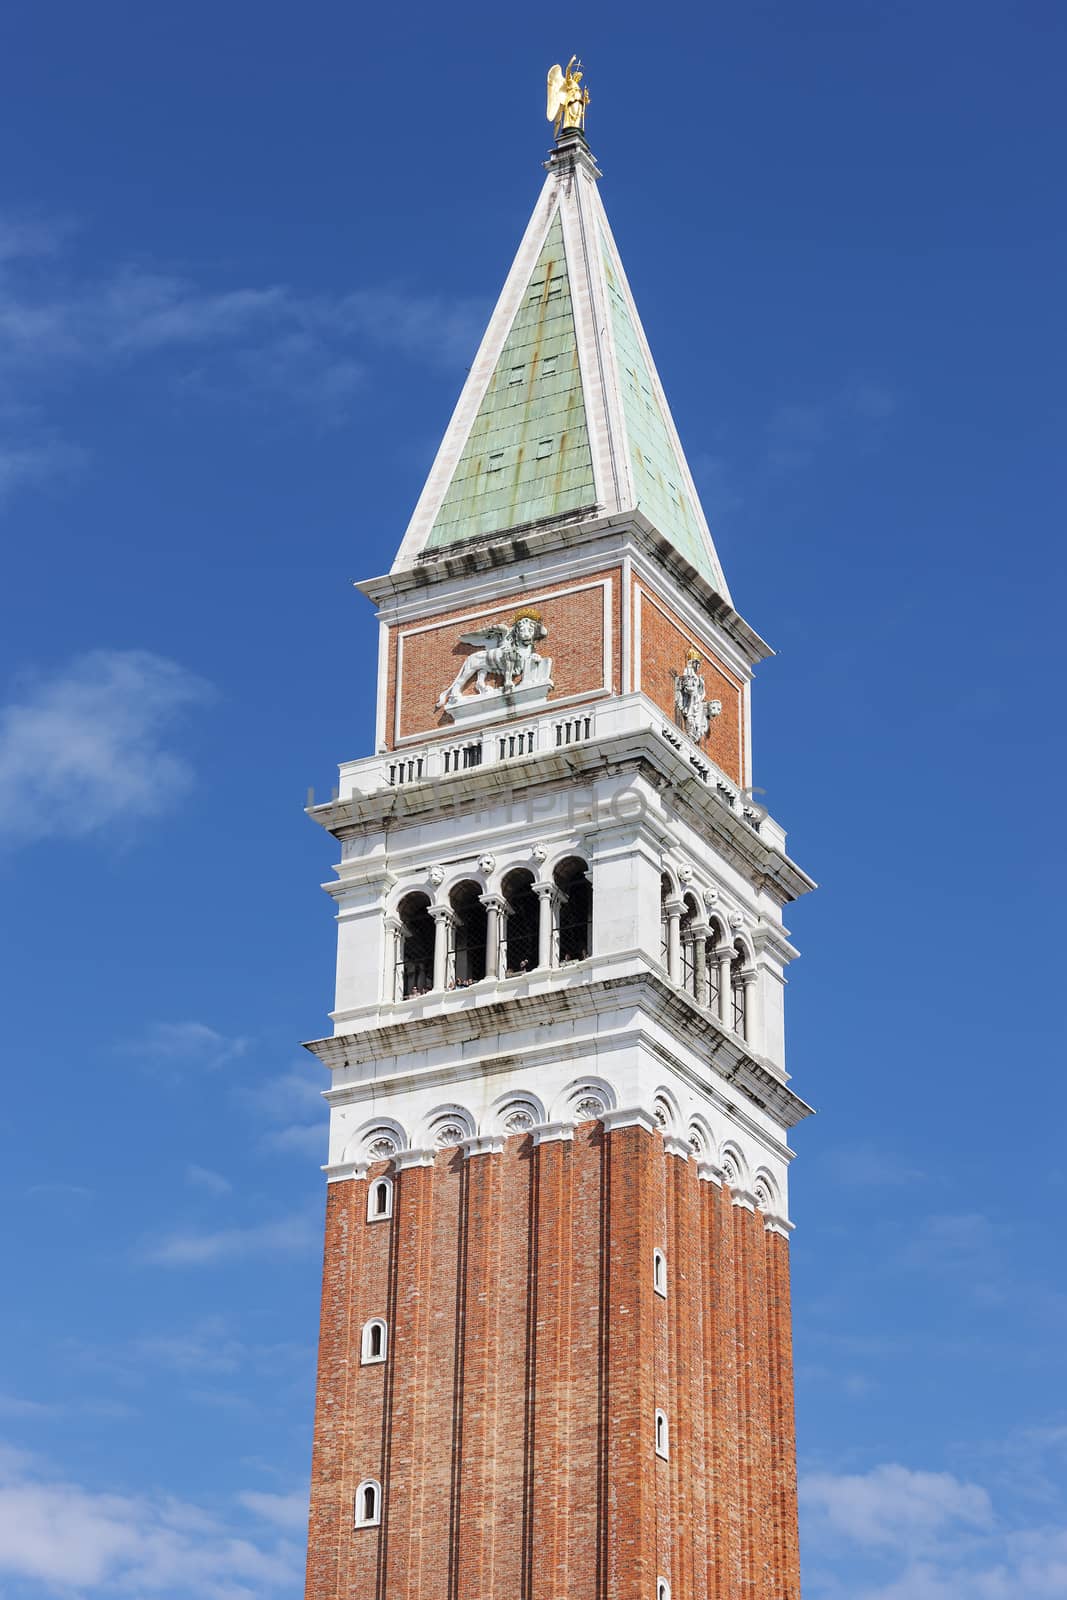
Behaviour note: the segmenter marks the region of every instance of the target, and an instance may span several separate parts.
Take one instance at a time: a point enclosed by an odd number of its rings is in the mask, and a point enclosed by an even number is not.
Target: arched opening
[[[653,1253],[653,1282],[654,1292],[658,1295],[665,1298],[667,1294],[667,1279],[666,1258],[664,1252],[656,1248]]]
[[[508,910],[505,919],[505,947],[504,970],[508,976],[535,969],[539,964],[539,904],[532,887],[534,880],[531,872],[523,868],[515,868],[504,877],[501,888]]]
[[[720,1000],[720,929],[713,924],[705,946],[708,989],[708,1007],[713,1014],[721,1017],[722,1011]]]
[[[355,1526],[359,1528],[379,1525],[381,1518],[381,1486],[376,1480],[366,1480],[358,1486],[355,1499]]]
[[[361,1352],[361,1360],[363,1365],[382,1363],[386,1358],[387,1328],[384,1320],[376,1317],[365,1324],[362,1331]]]
[[[669,1456],[668,1426],[666,1414],[661,1410],[657,1410],[655,1414],[655,1451],[658,1456],[665,1459]]]
[[[466,880],[453,888],[449,900],[456,919],[453,929],[453,954],[451,982],[454,987],[462,989],[486,977],[487,910],[480,902],[482,891],[478,883]]]
[[[561,963],[586,959],[591,954],[592,938],[592,886],[588,877],[587,863],[579,857],[568,857],[557,866],[553,877],[562,897],[558,906],[559,959]]]
[[[735,951],[731,964],[730,972],[732,1007],[732,1028],[743,1039],[746,1035],[747,1017],[746,986],[742,978],[746,964],[746,952],[739,947],[735,947]]]
[[[671,1594],[670,1587],[665,1579],[659,1578],[657,1585],[657,1600],[671,1600]]]
[[[696,928],[700,922],[700,912],[693,894],[686,894],[683,899],[683,906],[679,928],[681,947],[681,967],[680,980],[683,988],[698,1001],[702,998],[699,992],[703,985],[704,960],[698,960]]]
[[[434,965],[434,925],[429,913],[429,897],[424,893],[414,890],[402,899],[397,909],[397,916],[401,926],[398,941],[396,993],[399,998],[408,998],[429,992],[433,988]]]
[[[391,1178],[380,1178],[371,1184],[368,1199],[368,1221],[387,1220],[392,1214],[393,1187]]]
[[[673,888],[669,877],[665,872],[661,877],[661,965],[665,971],[669,971],[670,961],[670,916],[668,910],[668,902],[673,898]]]

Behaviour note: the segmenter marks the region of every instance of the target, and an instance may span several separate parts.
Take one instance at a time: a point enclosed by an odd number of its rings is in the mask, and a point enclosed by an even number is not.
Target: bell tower
[[[750,687],[768,648],[734,608],[598,191],[599,169],[566,105],[544,185],[391,571],[357,586],[376,607],[380,637],[375,754],[341,765],[338,798],[309,812],[336,842],[337,985],[332,1034],[308,1045],[327,1072],[331,1138],[306,1600],[799,1600],[788,1265],[790,1130],[809,1113],[785,1073],[783,1001],[790,946],[782,908],[814,885],[787,855],[783,829],[752,801]]]

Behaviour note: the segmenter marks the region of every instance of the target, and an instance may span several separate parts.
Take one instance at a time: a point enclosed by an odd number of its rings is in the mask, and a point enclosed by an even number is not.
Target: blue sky
[[[297,1600],[300,1581],[317,1318],[323,1126],[315,1067],[294,1042],[324,1032],[333,972],[328,843],[300,813],[308,785],[327,793],[336,761],[370,751],[374,627],[348,580],[387,568],[540,183],[543,72],[575,48],[586,56],[604,197],[740,610],[780,651],[760,672],[755,703],[756,780],[821,889],[788,918],[803,953],[790,989],[790,1069],[821,1115],[797,1131],[793,1192],[797,1376],[806,1600],[1041,1600],[1067,1592],[1063,1119],[1061,786],[1064,437],[1063,7],[914,2],[568,7],[565,30],[495,7],[35,4],[0,20],[0,523],[6,536],[0,683],[0,847],[7,1045],[0,1182],[7,1232],[0,1345],[0,1590],[13,1600],[76,1596]]]

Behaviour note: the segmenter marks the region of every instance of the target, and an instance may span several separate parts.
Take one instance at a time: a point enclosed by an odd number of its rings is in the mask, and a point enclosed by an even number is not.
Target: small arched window
[[[657,1583],[657,1600],[671,1600],[670,1584],[664,1578],[660,1578]]]
[[[375,1480],[364,1480],[356,1490],[354,1513],[354,1524],[356,1528],[374,1527],[379,1525],[381,1520],[381,1485]]]
[[[668,1459],[669,1451],[668,1426],[666,1415],[664,1411],[657,1409],[655,1415],[655,1449],[656,1455],[664,1459]]]
[[[371,1183],[368,1196],[368,1222],[387,1220],[392,1216],[393,1198],[393,1183],[389,1177],[381,1177]]]
[[[362,1332],[361,1349],[361,1364],[365,1365],[385,1362],[387,1353],[387,1324],[382,1318],[374,1318],[364,1324]]]
[[[665,1298],[667,1294],[667,1268],[666,1257],[663,1251],[655,1248],[653,1255],[653,1285],[655,1293]]]

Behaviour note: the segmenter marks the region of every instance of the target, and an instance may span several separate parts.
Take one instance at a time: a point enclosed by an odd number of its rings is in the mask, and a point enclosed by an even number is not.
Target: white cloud
[[[851,1187],[889,1187],[906,1186],[925,1179],[927,1174],[909,1162],[905,1154],[883,1150],[868,1142],[860,1142],[855,1144],[838,1146],[826,1156],[826,1164],[835,1180]]]
[[[951,1474],[914,1471],[898,1465],[882,1465],[865,1474],[839,1475],[818,1472],[804,1477],[801,1494],[806,1510],[820,1518],[833,1531],[861,1544],[921,1546],[955,1520],[971,1527],[988,1527],[992,1520],[992,1510],[988,1493],[977,1485],[961,1482]]]
[[[0,504],[16,490],[31,485],[50,485],[80,468],[88,458],[86,452],[79,447],[55,437],[32,437],[26,440],[16,438],[0,439]]]
[[[307,1493],[298,1491],[288,1494],[248,1491],[238,1496],[242,1505],[264,1520],[282,1528],[299,1533],[307,1532],[309,1504]]]
[[[839,448],[866,449],[879,438],[884,426],[897,409],[897,397],[884,383],[862,379],[851,379],[820,400],[785,403],[777,408],[767,424],[767,457],[769,465],[776,470],[800,469],[809,466],[831,441]]]
[[[801,1477],[802,1536],[808,1579],[804,1592],[814,1600],[1053,1600],[1067,1594],[1067,1537],[1061,1516],[1048,1525],[1028,1526],[1008,1518],[984,1486],[949,1473],[914,1470],[898,1465],[880,1465],[864,1473],[808,1473]]]
[[[143,1255],[149,1263],[166,1266],[212,1265],[227,1261],[264,1256],[300,1255],[315,1251],[319,1244],[320,1226],[311,1216],[298,1214],[250,1226],[208,1230],[177,1231],[149,1245]]]
[[[360,390],[373,392],[372,371],[377,350],[386,349],[421,362],[452,364],[471,357],[484,316],[478,302],[448,299],[401,286],[365,286],[334,294],[301,291],[285,284],[252,285],[202,282],[185,273],[130,262],[91,278],[77,273],[64,249],[72,229],[63,225],[0,218],[0,494],[62,478],[86,459],[80,446],[59,436],[43,407],[60,383],[106,378],[150,362],[167,362],[159,371],[159,384],[186,395],[224,395],[227,403],[283,402],[310,410],[326,423],[342,422]]]
[[[121,1342],[96,1347],[76,1338],[64,1340],[61,1347],[64,1363],[118,1379],[124,1384],[143,1382],[154,1369],[195,1379],[249,1375],[271,1379],[275,1391],[279,1379],[291,1380],[297,1373],[304,1375],[313,1363],[313,1352],[294,1342],[258,1343],[242,1338],[232,1319],[220,1315],[198,1318],[186,1327],[177,1327],[168,1321],[160,1331],[145,1333]]]
[[[189,1164],[186,1169],[185,1177],[188,1185],[214,1195],[220,1196],[231,1192],[233,1185],[225,1176],[210,1169],[194,1164]]]
[[[175,662],[145,651],[98,650],[79,657],[51,676],[26,677],[0,711],[0,841],[25,842],[47,838],[80,838],[126,822],[155,817],[170,809],[192,784],[193,771],[186,759],[167,746],[167,737],[180,713],[210,697],[209,685]]]
[[[282,1128],[269,1130],[263,1135],[263,1144],[268,1149],[316,1158],[320,1163],[324,1162],[328,1151],[328,1122],[323,1115],[317,1122],[306,1124],[295,1123]]]
[[[806,467],[814,457],[817,447],[826,441],[830,430],[827,405],[823,404],[805,403],[790,403],[779,407],[768,424],[770,464],[777,468]]]
[[[278,1514],[238,1497],[238,1504],[253,1520],[237,1511],[227,1516],[160,1493],[110,1493],[72,1482],[16,1451],[0,1451],[0,1574],[41,1585],[42,1594],[59,1595],[90,1589],[103,1593],[182,1599],[193,1593],[211,1600],[263,1600],[296,1592],[303,1564],[300,1543],[279,1536],[277,1528],[287,1526]]]
[[[249,1042],[242,1036],[227,1036],[199,1021],[188,1020],[180,1022],[160,1021],[150,1023],[140,1037],[123,1042],[119,1047],[122,1054],[136,1057],[142,1065],[152,1070],[180,1076],[190,1070],[216,1070],[245,1054]],[[190,1169],[203,1175],[206,1169]]]
[[[52,1403],[35,1401],[28,1398],[7,1394],[0,1394],[0,1416],[18,1419],[38,1419],[60,1414],[61,1408]]]
[[[327,1121],[322,1094],[321,1070],[308,1056],[308,1067],[300,1066],[266,1078],[253,1086],[242,1086],[236,1091],[238,1099],[267,1124],[261,1140],[266,1149],[292,1153],[324,1162],[327,1151]]]
[[[935,1276],[940,1283],[955,1282],[973,1303],[988,1307],[1002,1305],[1009,1286],[1009,1265],[1005,1251],[1009,1230],[981,1212],[935,1213],[923,1219],[899,1253],[899,1265]]]

